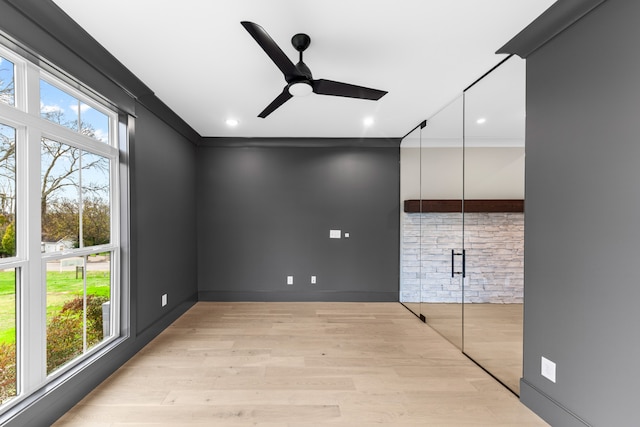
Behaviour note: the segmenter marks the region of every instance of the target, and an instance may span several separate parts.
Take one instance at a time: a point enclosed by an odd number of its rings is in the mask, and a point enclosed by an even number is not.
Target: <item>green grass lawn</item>
[[[81,278],[76,279],[76,271],[47,271],[47,321],[58,313],[66,301],[83,294],[83,282]],[[4,342],[9,343],[15,342],[15,315],[16,311],[15,290],[15,273],[11,271],[0,271],[0,343]],[[110,297],[110,273],[106,271],[87,271],[86,276],[87,294]]]
[[[15,291],[15,275],[14,271],[0,271],[0,342],[5,342],[10,343],[15,342],[15,314],[16,310]]]

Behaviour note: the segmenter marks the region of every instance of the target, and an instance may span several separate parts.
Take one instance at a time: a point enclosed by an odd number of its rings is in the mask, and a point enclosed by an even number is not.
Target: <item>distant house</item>
[[[62,239],[56,242],[41,242],[41,251],[45,253],[56,252],[74,248],[74,242],[70,240],[66,239]]]

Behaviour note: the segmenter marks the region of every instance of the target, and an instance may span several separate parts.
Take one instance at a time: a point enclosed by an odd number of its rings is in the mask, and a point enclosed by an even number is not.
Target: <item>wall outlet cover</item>
[[[335,239],[340,239],[341,237],[341,230],[330,230],[330,238]]]
[[[168,302],[168,298],[167,294],[163,294],[161,300],[162,307],[166,306]]]
[[[293,285],[293,276],[287,276],[287,285]]]
[[[311,284],[316,284],[317,282],[317,276],[311,276]]]
[[[554,383],[556,382],[556,364],[545,357],[541,357],[541,375],[548,379]]]

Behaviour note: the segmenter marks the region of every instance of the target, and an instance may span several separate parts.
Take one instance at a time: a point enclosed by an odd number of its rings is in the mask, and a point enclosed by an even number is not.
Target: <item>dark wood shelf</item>
[[[478,199],[476,200],[464,200],[464,204],[465,212],[469,213],[492,212],[524,212],[524,200],[520,199]],[[437,213],[458,212],[462,212],[462,200],[450,199],[435,200],[404,200],[404,212],[409,213]]]

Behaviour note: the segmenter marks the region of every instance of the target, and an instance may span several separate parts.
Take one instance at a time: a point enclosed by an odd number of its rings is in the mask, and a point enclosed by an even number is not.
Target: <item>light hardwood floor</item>
[[[417,307],[420,311],[427,319],[427,324],[439,332],[507,386],[519,395],[519,382],[522,375],[523,345],[523,304],[488,304],[480,303],[464,304],[464,309],[462,304],[423,303]],[[413,311],[416,307],[410,306]]]
[[[544,422],[519,402],[515,396],[470,361],[455,347],[398,303],[223,303],[199,302],[58,421],[55,427],[157,426],[230,426],[287,427],[372,426],[547,426]]]
[[[519,381],[522,376],[523,366],[523,304],[465,304],[464,311],[464,352],[499,379],[517,394],[520,393]]]

